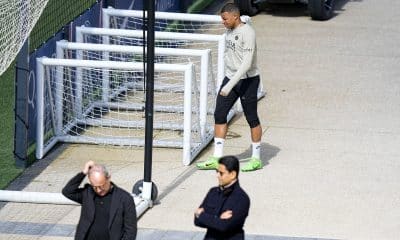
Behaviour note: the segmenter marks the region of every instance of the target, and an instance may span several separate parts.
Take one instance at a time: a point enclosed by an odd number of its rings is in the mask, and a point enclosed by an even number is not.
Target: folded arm
[[[211,228],[223,232],[236,229],[238,227],[242,227],[246,218],[248,214],[249,206],[249,202],[245,201],[240,203],[239,203],[232,209],[226,210],[220,215],[213,215],[203,211],[203,212],[197,216],[199,217],[195,217],[195,224],[200,227],[207,228]]]

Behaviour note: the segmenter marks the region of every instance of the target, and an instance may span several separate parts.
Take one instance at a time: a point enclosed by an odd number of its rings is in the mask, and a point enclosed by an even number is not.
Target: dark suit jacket
[[[112,195],[110,210],[110,216],[108,228],[109,230],[111,240],[132,240],[136,239],[137,229],[137,221],[135,204],[132,196],[124,190],[113,184],[114,188]],[[84,240],[90,227],[94,220],[95,210],[94,198],[96,194],[93,189],[89,184],[85,184],[83,188],[79,187],[86,175],[81,172],[71,179],[62,190],[63,195],[71,200],[81,204],[81,214],[75,236],[75,240]]]
[[[213,239],[218,240],[240,240],[244,239],[244,232],[243,227],[245,220],[248,215],[250,204],[250,199],[240,186],[238,181],[231,186],[225,189],[218,187],[211,188],[200,206],[205,211],[197,217],[195,216],[194,222],[196,226],[207,228],[207,232],[204,239],[211,240]],[[232,217],[228,219],[220,219],[220,215],[227,210],[232,210]]]

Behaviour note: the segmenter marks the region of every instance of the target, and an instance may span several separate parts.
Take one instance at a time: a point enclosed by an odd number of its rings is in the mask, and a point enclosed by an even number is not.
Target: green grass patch
[[[3,73],[0,77],[0,96],[1,100],[0,105],[1,132],[0,143],[0,189],[4,189],[13,179],[15,179],[23,170],[16,167],[13,153],[14,145],[14,91],[14,81],[15,71],[14,64],[11,64],[7,71]]]
[[[200,13],[208,6],[214,1],[212,0],[196,0],[198,1],[194,1],[193,3],[187,10],[188,13]]]
[[[67,24],[73,20],[87,9],[91,7],[97,0],[71,0],[67,1],[53,0],[49,0],[46,6],[31,33],[30,36],[29,48],[31,52],[40,46],[44,42],[46,41],[59,31]]]
[[[0,189],[6,188],[8,184],[22,173],[23,169],[15,167],[15,161],[13,152],[14,148],[14,118],[15,96],[15,88],[14,84],[15,80],[15,64],[13,63],[6,72],[3,73],[0,77],[0,122],[1,126],[0,139]],[[29,45],[30,52],[39,47],[45,41],[50,38],[64,26],[74,19],[94,4],[97,0],[70,0],[67,5],[64,1],[54,0],[49,0],[42,14],[30,35],[30,40]],[[34,153],[34,149],[35,145],[31,145],[28,150],[28,159],[29,163],[35,162]]]

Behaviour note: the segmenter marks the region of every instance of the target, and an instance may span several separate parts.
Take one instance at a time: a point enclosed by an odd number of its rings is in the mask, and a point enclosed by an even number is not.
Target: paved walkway
[[[67,239],[73,238],[76,226],[75,224],[59,224],[41,223],[19,222],[0,222],[0,236],[8,237],[8,239],[19,239],[39,237],[56,237],[58,238],[62,237]],[[137,239],[150,240],[200,240],[204,238],[204,232],[196,231],[180,231],[170,230],[148,229],[141,228],[138,231]],[[322,240],[324,239],[310,238],[301,238],[277,236],[270,236],[249,234],[245,236],[247,240]]]
[[[264,132],[262,147],[262,159],[265,165],[261,171],[240,174],[240,183],[251,197],[251,209],[245,227],[249,239],[383,239],[394,240],[400,237],[400,154],[398,150],[400,143],[400,33],[398,29],[400,2],[388,0],[365,0],[357,1],[337,0],[337,16],[326,22],[316,22],[309,19],[305,7],[293,6],[281,6],[270,9],[253,18],[258,37],[259,64],[262,71],[262,80],[268,92],[267,96],[259,102],[260,114]],[[182,167],[180,150],[154,149],[152,178],[159,188],[159,202],[139,219],[139,239],[199,239],[204,231],[192,225],[193,212],[203,198],[208,189],[216,184],[215,173],[211,171],[199,171],[192,166]],[[143,175],[143,149],[125,149],[86,145],[61,145],[48,158],[37,163],[18,180],[24,182],[9,187],[26,191],[40,191],[59,192],[63,185],[90,159],[105,163],[111,168],[113,181],[128,191]],[[79,207],[9,203],[0,209],[0,239],[72,239],[71,235],[79,217]],[[238,115],[231,124],[225,153],[246,157],[250,155],[249,134],[247,124],[242,116]],[[212,146],[204,151],[197,161],[205,160],[212,151]]]

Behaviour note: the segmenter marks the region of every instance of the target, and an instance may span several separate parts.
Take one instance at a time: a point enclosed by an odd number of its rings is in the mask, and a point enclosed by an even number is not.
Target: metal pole
[[[144,174],[144,185],[150,183],[150,186],[143,186],[143,193],[144,197],[150,199],[151,197],[151,180],[152,158],[153,135],[153,131],[154,93],[154,55],[155,57],[154,48],[154,41],[155,37],[154,33],[155,11],[155,0],[148,0],[147,3],[147,42],[146,40],[147,48],[147,53],[146,82],[146,91],[145,114],[145,139]]]

